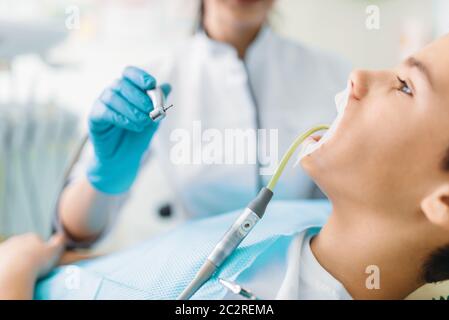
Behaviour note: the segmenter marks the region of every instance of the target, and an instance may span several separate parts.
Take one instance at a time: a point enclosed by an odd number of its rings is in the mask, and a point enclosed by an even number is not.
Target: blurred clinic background
[[[65,169],[85,130],[85,117],[94,100],[109,83],[118,76],[125,65],[145,66],[151,60],[168,52],[191,35],[196,28],[199,0],[0,0],[0,238],[33,230],[46,237],[50,232],[50,223]],[[288,38],[336,52],[350,60],[354,67],[373,68],[389,67],[437,36],[449,31],[449,0],[278,0],[270,22],[274,29]],[[173,196],[162,176],[158,176],[157,162],[144,169],[152,174],[152,179],[139,179],[131,199],[125,206],[115,229],[97,249],[105,251],[127,246],[150,235],[169,229],[181,221],[182,217],[176,214],[167,215],[163,209],[168,197]],[[380,28],[371,30],[366,27],[367,8],[375,4],[380,10]]]

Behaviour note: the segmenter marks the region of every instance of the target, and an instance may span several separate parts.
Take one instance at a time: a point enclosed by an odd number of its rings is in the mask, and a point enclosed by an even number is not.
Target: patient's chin
[[[322,145],[321,147],[310,154],[302,158],[300,162],[301,166],[308,176],[312,178],[316,182],[323,180],[328,168],[327,168],[329,164],[326,165],[326,159],[329,158],[327,154],[327,145]]]
[[[321,152],[323,150],[319,149],[303,158],[300,163],[301,166],[305,172],[314,182],[325,195],[328,196],[328,191],[333,189],[328,186],[332,185],[332,181],[330,181],[332,174],[331,175],[332,169],[329,167],[329,163],[326,164],[326,157],[322,157]]]
[[[305,172],[306,170],[307,174],[310,168],[311,164],[310,156],[312,155],[309,155],[305,157],[300,160],[300,165],[303,169]]]
[[[300,160],[300,164],[303,169],[309,176],[313,178],[314,177],[314,173],[318,170],[317,165],[316,157],[316,153],[320,151],[321,150],[317,150],[312,153],[306,156]]]

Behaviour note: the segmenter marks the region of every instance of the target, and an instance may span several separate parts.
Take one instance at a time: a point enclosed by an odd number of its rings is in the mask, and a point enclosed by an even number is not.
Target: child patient
[[[219,271],[217,276],[234,280],[263,298],[320,299],[402,299],[424,284],[449,279],[449,36],[445,36],[422,50],[393,70],[379,71],[354,71],[350,78],[350,98],[341,122],[335,133],[319,149],[302,159],[301,164],[329,198],[332,208],[322,203],[307,202],[281,205],[273,203],[271,209],[242,246]],[[235,216],[225,215],[190,223],[166,235],[153,239],[130,251],[81,263],[78,270],[79,282],[76,290],[67,290],[67,272],[59,268],[37,286],[37,298],[175,298],[190,280],[209,252]],[[214,276],[193,298],[228,298]],[[369,285],[367,270],[374,270],[378,280]]]

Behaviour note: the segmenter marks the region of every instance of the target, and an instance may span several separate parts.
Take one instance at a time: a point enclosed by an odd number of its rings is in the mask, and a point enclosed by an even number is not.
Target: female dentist
[[[213,163],[186,156],[181,164],[176,158],[174,142],[181,143],[182,133],[192,133],[185,142],[190,155],[202,154],[205,141],[195,143],[195,130],[214,132],[223,138],[223,146],[229,138],[226,133],[259,132],[262,128],[275,152],[270,154],[271,160],[283,152],[298,133],[318,123],[334,119],[333,95],[345,86],[350,66],[336,57],[281,38],[270,29],[267,18],[275,0],[203,0],[201,4],[201,27],[191,39],[172,55],[154,64],[149,73],[134,67],[127,67],[120,78],[104,91],[94,105],[89,118],[90,145],[85,150],[59,200],[59,209],[56,225],[78,246],[89,245],[105,232],[127,196],[136,177],[151,153],[160,161],[176,197],[190,217],[216,214],[246,206],[269,177],[261,174],[261,169],[266,163],[256,148],[242,149],[238,152],[253,150],[256,161]],[[315,188],[303,172],[298,169],[286,174],[276,190],[278,199],[310,198]],[[159,125],[147,117],[153,106],[146,92],[156,87],[156,81],[171,84],[161,86],[167,97],[173,86],[173,92],[168,99],[175,106]]]

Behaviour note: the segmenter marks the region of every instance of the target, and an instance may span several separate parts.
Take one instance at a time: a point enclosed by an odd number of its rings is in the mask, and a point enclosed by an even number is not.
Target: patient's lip
[[[301,153],[311,145],[313,145],[317,143],[321,137],[318,138],[317,136],[308,136],[310,137],[306,138],[302,144],[302,148],[300,153]]]
[[[317,142],[320,141],[321,137],[322,139],[322,135],[315,135],[311,136],[312,139]]]
[[[360,100],[356,95],[354,89],[354,83],[351,79],[350,81],[349,94],[349,100],[351,99]]]

